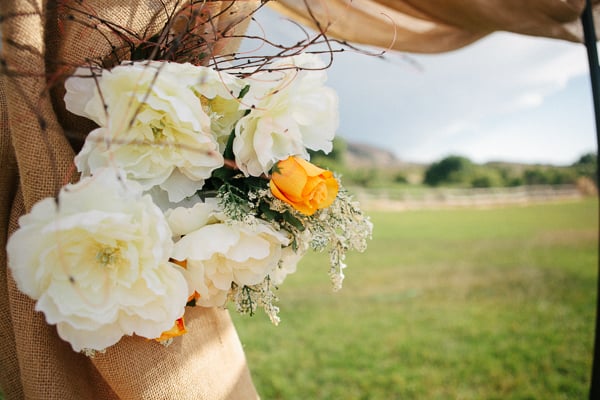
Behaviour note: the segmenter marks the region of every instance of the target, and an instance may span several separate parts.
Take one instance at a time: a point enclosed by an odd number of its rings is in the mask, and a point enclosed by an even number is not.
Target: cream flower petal
[[[325,86],[326,74],[321,70],[323,63],[314,55],[305,54],[282,59],[274,63],[267,72],[256,73],[249,78],[250,90],[243,100],[242,108],[248,109],[248,114],[237,123],[235,132],[234,151],[236,162],[245,175],[257,176],[263,173],[267,173],[276,162],[293,155],[309,158],[307,149],[331,151],[332,141],[339,124],[337,95],[332,89]]]
[[[142,187],[135,182],[127,181],[121,172],[113,169],[103,169],[75,184],[67,185],[61,190],[58,200],[45,199],[35,205],[30,213],[19,219],[20,227],[9,239],[7,246],[10,267],[19,289],[37,301],[36,309],[44,313],[49,324],[57,324],[59,335],[70,343],[75,351],[86,349],[100,350],[115,343],[124,335],[135,334],[153,339],[170,328],[175,320],[183,315],[189,290],[181,269],[168,261],[173,246],[170,229],[162,212],[153,202],[149,195],[142,195]]]
[[[192,180],[188,178],[178,170],[174,169],[168,178],[160,184],[160,188],[167,192],[169,201],[173,203],[177,203],[180,202],[186,198],[192,196],[203,187],[204,180]]]
[[[105,70],[96,78],[71,78],[67,87],[67,97],[71,111],[95,120],[101,126],[89,135],[81,152],[76,158],[77,169],[85,175],[93,173],[99,168],[114,166],[124,170],[128,178],[140,182],[147,191],[157,186],[167,191],[171,202],[178,202],[202,187],[205,181],[214,170],[222,166],[224,162],[220,152],[222,144],[211,130],[213,122],[208,113],[216,113],[209,106],[205,111],[202,95],[203,90],[212,95],[226,94],[233,105],[218,109],[226,114],[217,114],[227,120],[233,115],[238,117],[237,101],[232,93],[241,90],[241,81],[224,73],[216,75],[212,70],[187,64],[160,62],[136,62],[121,65],[109,70]],[[227,92],[224,83],[235,88]]]
[[[80,67],[74,72],[73,76],[69,77],[65,82],[66,93],[64,98],[66,109],[74,114],[88,118],[100,125],[105,124],[107,115],[104,109],[90,109],[88,105],[97,94],[97,80],[102,74],[102,70],[86,67]]]
[[[258,219],[255,224],[232,223],[223,221],[223,216],[217,211],[215,202],[199,203],[189,209],[179,208],[169,211],[168,220],[173,231],[184,236],[175,243],[172,255],[174,259],[187,262],[185,274],[190,289],[197,292],[201,295],[199,304],[204,305],[221,302],[222,291],[228,292],[234,282],[237,286],[255,285],[263,281],[277,266],[282,254],[282,248],[290,243],[286,235],[273,229],[271,225]],[[201,221],[206,224],[189,223],[188,220]],[[217,296],[219,300],[213,300],[212,296]]]
[[[178,207],[174,209],[169,209],[165,214],[174,236],[181,236],[199,229],[205,225],[207,225],[216,210],[216,202],[207,200],[205,203],[199,202],[190,207]]]

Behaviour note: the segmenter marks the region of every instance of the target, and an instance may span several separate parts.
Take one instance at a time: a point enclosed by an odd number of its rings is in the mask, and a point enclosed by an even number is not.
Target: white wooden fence
[[[584,196],[576,185],[541,185],[537,186],[525,186],[501,188],[471,188],[467,189],[449,188],[437,188],[417,190],[398,190],[353,188],[352,193],[365,209],[392,210],[455,207],[480,207],[523,204],[580,199]]]

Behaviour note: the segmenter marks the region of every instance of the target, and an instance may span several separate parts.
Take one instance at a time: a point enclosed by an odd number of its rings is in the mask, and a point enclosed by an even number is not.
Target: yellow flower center
[[[167,136],[163,133],[164,127],[164,125],[161,120],[160,126],[151,126],[152,131],[154,140],[156,142],[162,142],[166,137]]]
[[[120,249],[112,247],[104,247],[99,250],[96,254],[96,261],[100,264],[106,267],[110,267],[115,265],[119,261],[120,257]]]

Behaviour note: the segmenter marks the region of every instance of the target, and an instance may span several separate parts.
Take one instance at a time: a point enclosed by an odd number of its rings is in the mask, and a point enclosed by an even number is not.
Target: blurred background
[[[573,399],[587,398],[590,383],[596,298],[598,217],[595,177],[597,161],[594,124],[585,49],[583,45],[498,32],[463,49],[437,55],[387,53],[383,57],[363,54],[376,49],[336,54],[327,76],[340,97],[340,128],[331,155],[313,154],[312,161],[341,173],[343,181],[367,211],[375,225],[373,239],[365,254],[350,254],[343,291],[332,294],[327,274],[327,254],[309,254],[279,292],[282,324],[275,328],[261,312],[251,318],[233,315],[259,391],[264,399]],[[266,8],[256,16],[255,32],[294,43],[299,28]]]

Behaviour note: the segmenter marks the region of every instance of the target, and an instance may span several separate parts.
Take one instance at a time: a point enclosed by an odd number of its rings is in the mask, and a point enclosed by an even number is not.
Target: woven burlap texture
[[[583,30],[579,20],[587,0],[416,0],[303,0],[279,0],[268,3],[274,8],[300,23],[313,27],[318,20],[321,28],[326,28],[328,37],[401,51],[420,53],[434,53],[453,50],[470,44],[493,32],[503,31],[579,42],[583,42]],[[592,0],[596,24],[600,23],[600,0]]]
[[[8,269],[5,247],[7,238],[18,226],[18,218],[41,199],[56,195],[61,186],[76,179],[73,168],[74,150],[68,138],[78,138],[89,131],[90,123],[64,112],[62,81],[55,78],[65,75],[65,70],[91,59],[103,59],[112,50],[101,28],[58,17],[59,13],[74,12],[71,7],[80,9],[147,37],[164,25],[168,14],[184,2],[172,0],[89,0],[83,1],[1,0],[0,7],[4,60],[7,72],[0,77],[0,204],[2,231],[1,235],[0,274],[0,385],[6,399],[179,399],[257,399],[239,339],[226,310],[188,307],[185,316],[189,333],[177,339],[168,347],[137,337],[127,337],[93,359],[72,351],[70,345],[59,338],[54,327],[46,324],[43,314],[35,311],[33,301],[18,291]],[[255,1],[240,1],[223,16],[211,21],[210,28],[218,30],[241,18],[248,20],[247,13],[256,7]],[[205,11],[216,14],[231,2],[210,2]],[[231,51],[235,43],[227,43],[219,52]],[[245,23],[236,24],[236,30],[245,27]]]

